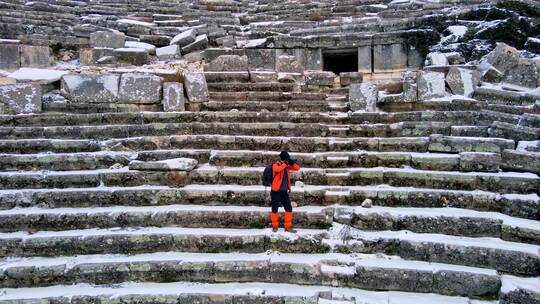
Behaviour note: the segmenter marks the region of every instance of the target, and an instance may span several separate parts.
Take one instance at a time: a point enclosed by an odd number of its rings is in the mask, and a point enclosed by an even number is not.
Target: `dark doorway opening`
[[[327,50],[323,51],[323,67],[325,71],[331,71],[339,75],[339,73],[344,72],[358,72],[358,49],[345,49],[343,50]]]

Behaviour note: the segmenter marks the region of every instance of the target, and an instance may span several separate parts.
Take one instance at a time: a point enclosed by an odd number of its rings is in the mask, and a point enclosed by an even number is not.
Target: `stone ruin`
[[[536,0],[347,0],[343,1],[153,0],[0,0],[0,303],[216,303],[408,304],[412,303],[501,304],[540,304],[540,6]],[[273,162],[281,150],[288,150],[303,168],[292,175],[295,234],[269,230],[269,193],[259,182],[265,166]]]

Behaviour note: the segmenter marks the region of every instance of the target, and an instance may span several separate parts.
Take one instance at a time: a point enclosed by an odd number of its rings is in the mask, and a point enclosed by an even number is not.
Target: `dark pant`
[[[292,207],[288,191],[271,191],[271,200],[272,212],[274,213],[278,212],[279,205],[281,204],[284,208],[286,212],[292,212]]]

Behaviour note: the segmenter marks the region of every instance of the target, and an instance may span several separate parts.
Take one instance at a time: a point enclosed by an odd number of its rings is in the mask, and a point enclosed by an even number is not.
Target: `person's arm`
[[[288,167],[286,163],[282,162],[278,162],[273,165],[273,169],[274,173],[278,173],[283,171]]]
[[[301,168],[300,167],[296,162],[297,161],[292,160],[292,164],[288,163],[287,169],[291,171],[297,171]]]

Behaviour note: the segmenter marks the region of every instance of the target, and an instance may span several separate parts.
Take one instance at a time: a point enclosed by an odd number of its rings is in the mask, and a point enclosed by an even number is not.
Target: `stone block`
[[[407,67],[413,69],[418,69],[422,68],[424,62],[424,58],[422,54],[418,50],[417,48],[411,45],[408,46],[407,59]]]
[[[114,55],[117,59],[119,61],[130,64],[135,65],[145,65],[148,61],[148,53],[145,49],[133,48],[118,48],[114,50]]]
[[[195,41],[197,37],[197,30],[195,29],[189,29],[175,36],[171,39],[170,44],[173,45],[173,44],[178,45],[182,47],[186,46]]]
[[[169,36],[159,35],[140,35],[139,38],[140,41],[154,45],[157,47],[162,47],[166,46],[170,44],[171,39]]]
[[[111,74],[99,75],[81,75],[72,74],[68,75],[63,75],[61,82],[61,91],[64,96],[72,102],[83,103],[108,103],[117,102],[118,98],[120,76]]]
[[[4,39],[0,41],[0,69],[6,70],[10,70],[19,69],[21,62],[19,44],[19,40],[8,40]]]
[[[83,48],[79,49],[79,55],[80,63],[84,65],[92,65],[97,63],[99,59],[109,56],[114,56],[114,49],[110,48]]]
[[[216,58],[209,63],[204,65],[204,71],[225,72],[233,72],[248,71],[248,56],[228,55],[221,55]]]
[[[400,69],[405,69],[407,66],[407,50],[404,44],[398,43],[396,44],[373,45],[373,50],[374,54],[373,57],[373,61],[374,71],[377,72]]]
[[[208,45],[208,38],[206,34],[204,34],[196,37],[195,41],[181,48],[181,52],[182,54],[186,54],[197,51],[204,50]]]
[[[276,61],[276,69],[278,72],[293,73],[302,73],[303,69],[302,70],[302,65],[301,63],[296,56],[292,55],[278,55]]]
[[[445,74],[440,72],[428,72],[422,71],[418,74],[417,78],[418,94],[419,100],[426,100],[432,98],[444,97],[448,95],[445,88]]]
[[[494,172],[498,172],[501,162],[501,158],[500,154],[496,153],[482,153],[460,152],[460,167],[461,171],[467,171]]]
[[[117,31],[98,31],[90,34],[90,46],[94,47],[103,48],[110,48],[114,49],[119,48],[123,48],[125,44],[126,37],[125,37],[124,33]]]
[[[494,67],[490,65],[486,65],[488,66],[482,72],[481,80],[485,82],[497,83],[501,81],[504,75],[498,70]]]
[[[149,53],[147,54],[155,55],[156,53],[156,46],[153,45],[148,43],[135,41],[126,41],[124,47],[127,48],[132,48],[143,49],[147,51]]]
[[[417,73],[413,71],[407,71],[402,75],[403,91],[403,101],[406,102],[416,102],[418,99],[418,87],[416,79],[417,79]]]
[[[304,72],[305,80],[306,84],[310,85],[325,86],[331,86],[334,84],[334,80],[336,76],[333,72],[325,71],[318,71],[308,70]]]
[[[540,87],[540,61],[532,59],[520,58],[518,61],[517,65],[507,71],[503,78],[503,81],[513,84],[526,87],[535,88]]]
[[[42,108],[42,103],[41,98],[42,94],[40,84],[23,83],[21,84],[12,84],[0,86],[0,114],[14,114],[37,113],[41,112]]]
[[[343,72],[339,74],[341,87],[342,86],[348,86],[354,83],[359,84],[357,83],[362,83],[363,79],[363,73],[359,72]]]
[[[428,66],[432,66],[430,65],[437,66],[445,66],[449,64],[447,57],[442,53],[438,52],[432,52],[427,54],[426,59],[425,65]]]
[[[353,84],[349,86],[349,105],[352,111],[363,111],[372,112],[376,111],[376,103],[378,99],[378,90],[376,86],[371,83],[367,82],[365,83],[357,84]]]
[[[156,49],[156,56],[157,56],[159,60],[165,60],[181,58],[180,47],[177,45],[170,45],[162,47]]]
[[[21,67],[47,67],[51,65],[52,61],[51,51],[49,47],[47,46],[20,45]]]
[[[8,75],[8,77],[15,79],[19,82],[35,82],[41,84],[48,84],[53,83],[60,80],[62,76],[67,74],[70,72],[65,71],[31,68],[21,68],[16,71]]]
[[[184,83],[187,96],[189,102],[205,102],[209,100],[209,93],[207,83],[205,78],[204,73],[193,72],[189,72],[184,75],[185,83]]]
[[[366,46],[362,46],[358,48],[358,70],[359,72],[368,73],[372,73],[372,64],[373,66],[372,60],[371,47],[372,46],[368,45]]]
[[[256,69],[267,70],[276,70],[276,49],[245,49],[245,53],[248,59],[248,66],[250,70]]]
[[[184,96],[183,84],[176,82],[167,82],[163,84],[163,100],[162,102],[164,111],[166,112],[185,111]]]
[[[446,81],[451,90],[453,94],[458,95],[462,95],[466,97],[472,97],[472,96],[480,81],[480,73],[475,70],[461,68],[451,67],[446,77]]]
[[[323,69],[323,63],[322,50],[319,48],[314,49],[310,48],[304,50],[304,68],[307,70],[317,70],[319,71]]]
[[[502,168],[509,169],[517,171],[526,171],[535,173],[540,175],[540,152],[520,151],[510,149],[502,151]]]
[[[126,73],[121,75],[119,90],[119,101],[122,103],[141,103],[145,104],[161,102],[162,88],[161,81],[162,83],[162,78],[158,76],[140,73]]]
[[[272,71],[249,71],[250,79],[253,82],[274,82],[278,80],[278,76],[276,72]]]
[[[481,59],[481,64],[487,63],[495,68],[503,74],[513,68],[517,65],[519,60],[519,56],[515,48],[511,47],[504,43],[497,43],[496,47],[488,54]]]

